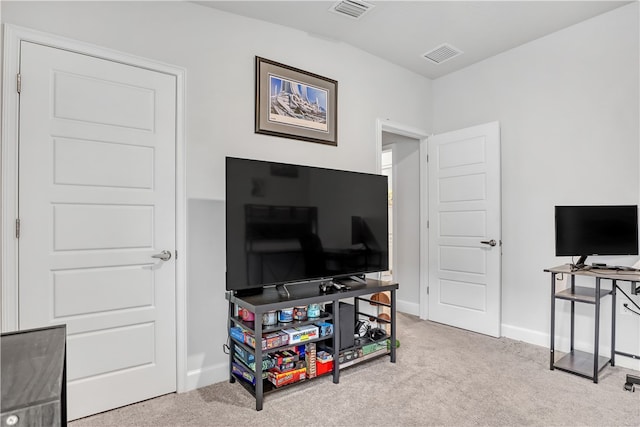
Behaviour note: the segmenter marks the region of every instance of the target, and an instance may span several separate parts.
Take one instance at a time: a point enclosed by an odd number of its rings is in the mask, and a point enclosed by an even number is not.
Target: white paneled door
[[[429,319],[438,322],[497,337],[500,337],[501,305],[501,202],[500,179],[500,132],[498,122],[486,124],[433,136],[428,140],[429,168]]]
[[[175,204],[176,94],[175,76],[24,41],[21,45],[21,78],[19,138],[19,216],[21,221],[19,244],[19,329],[25,329],[63,323],[67,325],[68,417],[74,419],[174,391],[176,386],[175,267]],[[172,257],[166,261],[156,256],[163,252]]]

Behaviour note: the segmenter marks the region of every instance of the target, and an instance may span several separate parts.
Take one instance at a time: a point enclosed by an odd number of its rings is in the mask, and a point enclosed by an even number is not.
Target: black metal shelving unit
[[[395,364],[396,352],[396,343],[395,320],[397,283],[385,282],[366,278],[365,283],[341,281],[352,288],[348,290],[322,293],[317,283],[308,283],[291,285],[286,288],[280,287],[265,288],[262,293],[248,296],[238,296],[231,292],[226,292],[226,298],[229,302],[228,329],[236,325],[251,332],[257,340],[255,348],[239,342],[230,336],[229,343],[229,368],[230,382],[238,382],[256,398],[256,410],[262,410],[264,395],[279,390],[300,384],[300,382],[278,387],[273,386],[267,379],[261,379],[263,375],[262,354],[277,352],[297,344],[289,344],[275,348],[262,349],[261,340],[262,334],[276,332],[282,329],[313,324],[319,321],[327,321],[334,324],[333,334],[302,342],[298,344],[325,342],[333,356],[334,370],[317,377],[303,380],[305,383],[332,374],[334,383],[339,383],[340,369],[375,358],[388,355],[391,362]],[[332,314],[322,311],[320,318],[263,326],[262,315],[266,312],[304,305],[333,303],[337,304],[341,300],[354,298],[356,316],[366,314],[360,312],[358,304],[362,301],[369,301],[390,308],[390,320],[375,317],[378,323],[389,323],[391,333],[375,341],[360,342],[352,348],[338,351],[340,339],[339,322],[339,310]],[[255,385],[236,377],[232,371],[236,346],[241,346],[243,350],[253,354],[255,359]],[[340,353],[360,348],[372,342],[382,342],[387,340],[391,343],[386,350],[364,356],[341,364],[339,360]],[[373,301],[365,296],[388,291],[391,296],[389,304]],[[237,316],[240,306],[254,313],[254,322],[247,322]]]
[[[639,273],[610,269],[573,269],[569,264],[547,269],[543,271],[551,273],[551,320],[550,343],[550,370],[557,369],[590,379],[597,384],[599,372],[608,364],[614,367],[616,354],[637,358],[637,356],[616,351],[616,294],[619,289],[617,281],[626,281],[631,283],[632,289],[632,294],[637,294],[640,277]],[[594,305],[595,323],[593,352],[582,351],[574,348],[575,322],[575,303]],[[569,352],[556,360],[555,349],[555,306],[556,300],[565,300],[571,302],[570,348]],[[611,294],[611,354],[604,356],[599,354],[599,337],[601,300]],[[556,279],[558,274],[570,276],[570,287],[556,292]],[[575,281],[576,276],[595,278],[595,287],[576,286]],[[602,287],[602,280],[611,280],[611,288]]]

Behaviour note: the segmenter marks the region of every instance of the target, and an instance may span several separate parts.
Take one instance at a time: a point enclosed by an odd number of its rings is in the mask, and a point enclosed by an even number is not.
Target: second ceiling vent
[[[343,0],[334,4],[329,10],[329,11],[345,16],[355,19],[359,19],[366,13],[372,9],[375,6],[364,1],[352,0]]]
[[[435,64],[440,64],[464,53],[459,49],[449,44],[445,43],[437,47],[424,54],[423,53],[423,57]]]

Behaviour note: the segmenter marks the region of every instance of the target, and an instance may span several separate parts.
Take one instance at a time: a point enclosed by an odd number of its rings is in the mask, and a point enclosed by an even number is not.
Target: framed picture
[[[256,56],[256,105],[255,132],[265,134],[337,146],[337,93],[338,85],[337,81]]]

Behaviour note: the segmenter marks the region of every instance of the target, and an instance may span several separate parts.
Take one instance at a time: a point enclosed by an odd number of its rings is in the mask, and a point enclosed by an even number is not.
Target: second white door
[[[25,329],[63,323],[67,325],[68,419],[74,419],[171,392],[176,390],[175,257],[175,207],[176,83],[175,76],[24,41],[21,45],[21,74],[19,159],[19,213],[21,224],[19,243],[19,329]],[[168,261],[152,257],[163,252],[172,255]]]
[[[501,320],[501,212],[500,169],[500,132],[498,122],[486,124],[432,136],[428,141],[429,163],[429,319],[438,322],[489,335],[499,337]]]

